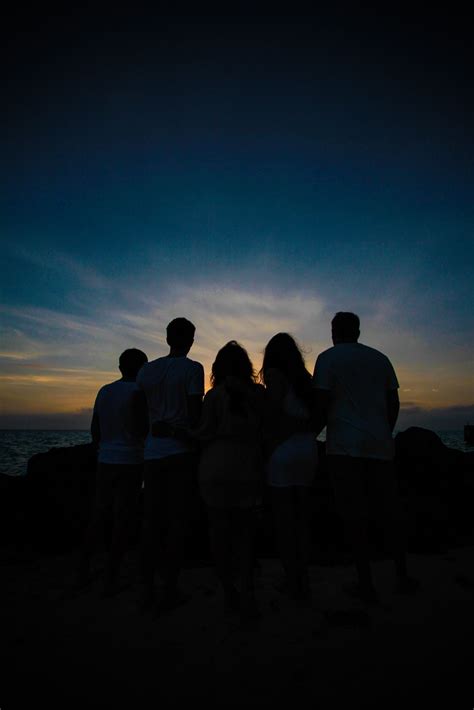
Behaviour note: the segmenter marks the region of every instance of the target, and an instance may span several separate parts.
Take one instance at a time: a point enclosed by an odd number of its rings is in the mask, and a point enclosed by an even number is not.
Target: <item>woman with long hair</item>
[[[202,417],[199,428],[191,433],[203,443],[199,468],[199,488],[208,511],[211,549],[228,608],[234,610],[239,610],[244,618],[254,618],[257,612],[253,589],[253,576],[254,508],[261,494],[263,475],[263,461],[261,439],[263,408],[263,388],[256,383],[253,366],[245,349],[235,341],[230,341],[218,353],[212,366],[211,387],[204,398]],[[233,549],[238,559],[238,579],[234,580]]]
[[[308,568],[310,552],[310,491],[317,463],[317,444],[314,429],[314,393],[311,376],[306,367],[302,353],[292,336],[287,333],[278,333],[270,339],[265,349],[260,377],[266,388],[265,429],[266,454],[266,477],[270,492],[277,543],[285,575],[282,588],[292,599],[310,599]]]

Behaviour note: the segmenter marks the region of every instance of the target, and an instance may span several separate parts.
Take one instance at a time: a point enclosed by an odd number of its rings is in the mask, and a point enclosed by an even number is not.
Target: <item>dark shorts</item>
[[[400,500],[393,462],[376,459],[330,455],[327,458],[328,467],[334,487],[337,509],[342,518],[349,521],[366,520],[371,516],[380,520],[388,519],[393,520],[399,520],[401,516]]]
[[[102,511],[112,510],[116,516],[125,517],[133,514],[143,480],[143,464],[134,465],[98,463],[96,481],[96,508]]]

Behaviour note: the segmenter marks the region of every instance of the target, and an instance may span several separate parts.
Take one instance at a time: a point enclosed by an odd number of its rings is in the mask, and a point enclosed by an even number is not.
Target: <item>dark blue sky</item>
[[[193,316],[204,338],[195,347],[207,366],[225,340],[238,336],[257,362],[268,337],[278,330],[293,331],[305,347],[310,370],[319,349],[329,346],[329,320],[336,309],[355,310],[361,316],[366,343],[386,350],[400,373],[406,411],[472,405],[472,341],[473,121],[471,44],[466,17],[394,16],[233,17],[103,16],[79,11],[66,17],[28,17],[9,32],[9,68],[5,83],[2,158],[4,259],[2,269],[2,389],[5,393],[4,417],[38,415],[37,396],[40,391],[48,412],[87,410],[96,384],[114,372],[117,349],[140,343],[151,357],[162,353],[162,328],[179,307]],[[74,379],[75,395],[69,403],[62,390]]]

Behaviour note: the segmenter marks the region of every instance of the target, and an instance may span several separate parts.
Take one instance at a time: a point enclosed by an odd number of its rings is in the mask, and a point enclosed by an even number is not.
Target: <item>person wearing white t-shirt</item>
[[[399,592],[413,592],[416,583],[407,575],[406,558],[402,537],[400,506],[393,462],[394,450],[392,434],[399,413],[398,382],[392,364],[384,354],[358,342],[360,323],[357,315],[347,312],[338,312],[332,320],[332,334],[333,346],[319,355],[315,365],[313,380],[317,396],[316,405],[327,427],[326,440],[327,461],[334,485],[337,508],[345,524],[347,538],[353,550],[359,582],[352,592],[367,602],[377,602],[377,595],[371,573],[368,539],[369,500],[382,524],[395,561]]]
[[[185,318],[176,318],[167,325],[167,342],[170,347],[169,354],[144,365],[137,377],[137,384],[141,393],[141,409],[146,408],[150,425],[145,444],[144,515],[143,526],[142,572],[143,578],[143,604],[145,608],[152,605],[154,598],[154,579],[157,557],[161,554],[161,567],[165,590],[164,606],[170,608],[179,603],[178,579],[182,561],[193,481],[197,460],[193,442],[182,431],[199,423],[204,392],[204,370],[201,364],[186,357],[194,342],[195,326]]]
[[[104,532],[107,519],[112,517],[112,533],[106,568],[104,595],[111,596],[118,591],[117,583],[119,571],[143,478],[144,439],[148,423],[134,418],[135,407],[134,402],[138,389],[135,381],[138,372],[147,360],[146,354],[132,347],[121,354],[119,360],[119,368],[122,378],[100,388],[95,401],[91,426],[92,438],[98,449],[95,503],[91,519],[86,532],[81,553],[78,575],[78,583],[81,587],[90,577],[90,558],[98,542],[100,531]]]

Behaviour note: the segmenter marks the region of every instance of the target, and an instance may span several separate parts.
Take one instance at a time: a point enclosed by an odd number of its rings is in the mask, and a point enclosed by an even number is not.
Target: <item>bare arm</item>
[[[393,432],[398,417],[400,406],[398,392],[399,391],[395,389],[391,389],[386,391],[387,412],[390,429]]]
[[[314,407],[312,417],[312,429],[315,433],[317,437],[327,424],[328,413],[330,400],[330,390],[316,388],[314,391]]]
[[[207,393],[202,404],[202,411],[198,425],[194,429],[190,430],[190,435],[194,438],[204,443],[210,441],[215,438],[217,430],[216,412],[212,392],[213,391]]]

